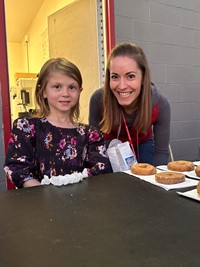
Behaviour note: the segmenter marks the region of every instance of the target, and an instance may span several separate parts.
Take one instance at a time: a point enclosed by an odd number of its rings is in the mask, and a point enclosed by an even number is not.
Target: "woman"
[[[138,162],[144,162],[152,164],[156,166],[162,164],[166,164],[168,161],[169,152],[170,126],[170,106],[168,101],[158,90],[155,85],[151,83],[150,72],[146,57],[141,47],[133,43],[123,43],[115,46],[109,56],[106,69],[104,88],[94,92],[90,100],[89,125],[97,126],[103,131],[105,139],[110,140],[117,138],[124,142],[128,140],[137,158]]]
[[[4,168],[7,174],[18,188],[40,185],[45,174],[49,177],[68,174],[75,172],[82,172],[86,167],[88,176],[111,172],[110,162],[107,156],[104,140],[101,132],[95,128],[78,122],[79,118],[79,100],[82,89],[82,77],[80,71],[74,64],[63,58],[49,59],[42,67],[37,81],[35,94],[37,103],[40,109],[41,118],[19,118],[14,122]]]

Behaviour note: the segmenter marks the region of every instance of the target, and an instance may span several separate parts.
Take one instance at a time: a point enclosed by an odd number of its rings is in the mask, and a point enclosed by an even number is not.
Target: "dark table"
[[[101,175],[85,179],[80,183],[61,187],[49,186],[42,186],[4,192],[0,192],[0,267],[96,267],[100,266],[107,267],[158,267],[177,267],[193,267],[200,266],[199,234],[200,230],[200,203],[194,200],[185,198],[177,194],[175,190],[170,192],[123,173]]]

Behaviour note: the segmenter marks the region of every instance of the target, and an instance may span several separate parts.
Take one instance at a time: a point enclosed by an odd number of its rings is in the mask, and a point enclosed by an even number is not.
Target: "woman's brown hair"
[[[137,62],[138,66],[142,73],[142,86],[141,91],[136,103],[136,111],[137,113],[135,121],[133,125],[137,129],[138,133],[146,133],[151,125],[152,108],[151,93],[151,85],[150,72],[147,59],[141,47],[134,43],[122,43],[115,46],[112,50],[108,58],[105,76],[105,80],[103,94],[103,118],[101,124],[102,125],[101,130],[106,133],[110,133],[112,129],[116,132],[121,124],[121,116],[123,109],[119,104],[110,87],[110,63],[112,59],[119,56],[123,56],[131,58]]]
[[[60,72],[67,76],[68,76],[76,80],[80,88],[82,88],[82,77],[80,71],[76,65],[64,58],[52,58],[54,59],[49,59],[43,66],[40,71],[36,85],[35,96],[36,102],[40,109],[40,115],[44,117],[48,115],[50,111],[47,99],[45,98],[44,98],[43,94],[46,88],[48,81],[49,74],[52,72]],[[70,116],[71,119],[74,123],[78,121],[80,113],[79,100],[76,105],[71,109]]]

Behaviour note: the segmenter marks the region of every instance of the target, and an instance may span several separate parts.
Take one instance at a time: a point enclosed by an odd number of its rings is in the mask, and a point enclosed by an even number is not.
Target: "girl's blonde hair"
[[[40,116],[45,117],[49,114],[50,110],[48,103],[48,101],[43,95],[47,85],[49,77],[49,74],[53,72],[60,72],[67,76],[68,76],[76,80],[80,88],[82,88],[82,77],[80,71],[76,65],[64,58],[52,58],[54,59],[49,59],[43,66],[40,71],[38,75],[38,79],[36,84],[35,97],[36,102],[39,107],[40,111]],[[76,105],[71,109],[70,116],[71,119],[74,123],[78,121],[80,113],[79,100]]]
[[[110,87],[110,63],[113,58],[120,56],[125,56],[131,58],[137,62],[138,66],[142,73],[142,84],[141,91],[136,103],[136,111],[137,113],[134,125],[138,132],[145,133],[147,132],[151,124],[152,109],[151,92],[151,85],[150,72],[148,64],[147,59],[141,47],[134,43],[126,43],[126,42],[117,45],[113,48],[109,56],[106,69],[103,96],[103,118],[101,122],[101,130],[106,133],[110,133],[112,130],[116,131],[121,123],[121,115],[123,108],[119,104]]]

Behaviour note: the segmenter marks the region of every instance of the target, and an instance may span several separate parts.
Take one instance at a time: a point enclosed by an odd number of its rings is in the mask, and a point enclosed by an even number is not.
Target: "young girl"
[[[148,64],[146,57],[141,47],[133,43],[123,43],[115,46],[111,52],[107,64],[104,88],[95,91],[91,98],[90,103],[89,124],[100,128],[103,132],[106,139],[111,140],[117,138],[123,141],[128,141],[136,154],[138,162],[144,162],[152,164],[156,166],[162,164],[168,163],[169,149],[170,127],[170,106],[168,101],[151,82]]]
[[[103,137],[101,132],[95,128],[87,125],[78,123],[79,113],[79,99],[82,88],[82,77],[80,71],[74,64],[63,58],[49,59],[42,67],[37,81],[35,95],[41,114],[41,118],[19,118],[14,122],[4,167],[5,171],[12,180],[17,188],[39,185],[45,174],[49,177],[68,174],[75,172],[82,172],[84,168],[87,168],[88,177],[89,176],[111,172],[110,162],[107,156]]]

